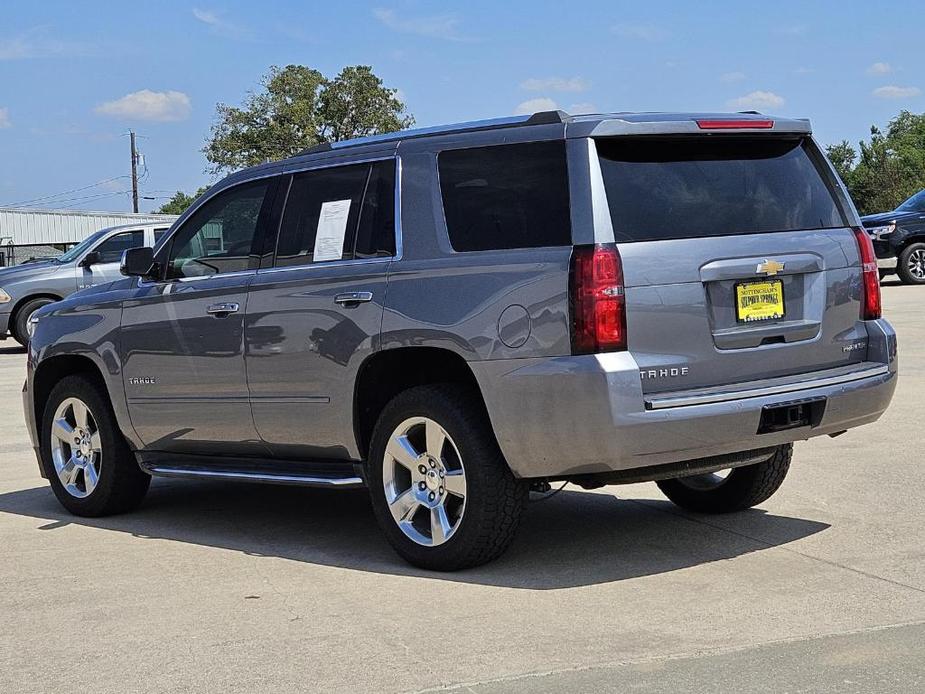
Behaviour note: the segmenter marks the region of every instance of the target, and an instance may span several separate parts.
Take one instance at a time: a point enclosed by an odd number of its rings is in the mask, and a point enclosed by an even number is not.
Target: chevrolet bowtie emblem
[[[763,273],[769,276],[773,276],[784,269],[785,264],[772,260],[766,260],[757,266],[756,273]]]

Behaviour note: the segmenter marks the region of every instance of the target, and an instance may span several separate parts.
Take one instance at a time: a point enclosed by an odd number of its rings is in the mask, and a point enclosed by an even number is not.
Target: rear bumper
[[[788,388],[780,388],[780,378],[771,384],[771,392],[748,388],[727,393],[717,402],[716,390],[704,391],[712,400],[689,400],[700,393],[684,393],[686,399],[666,404],[666,399],[643,395],[638,366],[629,352],[516,361],[470,363],[480,384],[501,449],[515,474],[520,477],[559,477],[620,471],[768,447],[838,432],[875,421],[889,405],[896,383],[896,335],[886,321],[869,322],[868,362],[858,366],[856,377],[833,380],[831,371],[803,375]],[[762,408],[793,401],[823,397],[827,400],[820,424],[757,435]]]

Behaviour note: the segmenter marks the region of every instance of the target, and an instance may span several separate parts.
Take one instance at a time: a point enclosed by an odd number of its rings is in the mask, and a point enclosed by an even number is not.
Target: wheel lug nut
[[[420,465],[419,468],[419,472],[422,474],[426,474],[427,470],[427,469],[424,465]]]
[[[428,497],[430,501],[433,501],[435,499],[435,495],[434,492],[430,492],[429,497]]]
[[[435,468],[436,467],[436,463],[435,461],[431,459],[430,462],[430,466],[431,468]]]
[[[441,496],[444,494],[444,487],[441,486],[439,489],[439,492]]]
[[[421,481],[423,482],[419,482],[419,488],[422,492],[426,487],[426,486],[425,482]]]
[[[441,469],[439,473],[440,478],[444,478],[445,476],[445,471]]]

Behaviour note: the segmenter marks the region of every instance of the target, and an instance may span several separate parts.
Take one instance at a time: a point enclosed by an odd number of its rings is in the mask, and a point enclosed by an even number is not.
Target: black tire
[[[901,281],[905,284],[925,284],[925,276],[917,277],[910,271],[909,264],[913,254],[920,254],[925,253],[925,243],[921,242],[915,242],[905,247],[898,257],[896,271]]]
[[[502,554],[512,542],[528,498],[528,485],[514,477],[499,448],[482,402],[470,389],[456,385],[447,384],[416,387],[403,392],[386,405],[377,422],[372,437],[367,465],[367,476],[374,510],[379,526],[396,552],[414,566],[437,571],[451,571],[477,566],[493,560]],[[427,417],[441,426],[456,445],[465,470],[466,488],[464,511],[458,521],[459,525],[444,543],[434,546],[422,546],[407,536],[392,517],[386,497],[383,468],[387,443],[392,435],[403,422],[414,417]]]
[[[29,319],[34,312],[43,306],[54,303],[54,299],[42,297],[27,301],[18,308],[16,313],[11,322],[10,331],[13,338],[22,345],[26,346],[28,339],[28,333],[27,328]]]
[[[97,517],[126,512],[138,506],[146,494],[151,478],[138,465],[119,428],[107,394],[96,382],[83,375],[72,375],[64,378],[53,388],[46,404],[40,426],[42,467],[55,495],[65,509],[76,516]],[[56,470],[52,455],[52,421],[59,405],[68,398],[77,398],[87,405],[99,431],[101,447],[99,467],[99,479],[94,489],[86,497],[78,498],[67,491]]]
[[[747,509],[764,502],[776,492],[783,482],[789,469],[792,455],[792,444],[779,446],[773,455],[764,462],[732,469],[723,481],[710,482],[707,475],[697,475],[687,478],[663,480],[656,482],[662,492],[675,504],[687,510],[699,513],[712,514],[728,513]]]

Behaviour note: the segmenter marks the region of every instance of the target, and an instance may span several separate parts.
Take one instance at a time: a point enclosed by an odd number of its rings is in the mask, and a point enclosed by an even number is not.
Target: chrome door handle
[[[372,292],[364,291],[360,291],[356,292],[348,292],[339,294],[334,297],[334,302],[338,304],[346,306],[369,302],[372,300],[373,296]]]
[[[223,317],[229,315],[227,314],[235,313],[240,309],[239,304],[234,302],[224,302],[215,304],[208,307],[206,312],[217,317]]]

